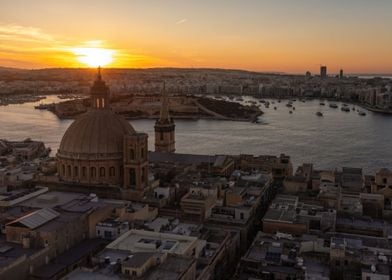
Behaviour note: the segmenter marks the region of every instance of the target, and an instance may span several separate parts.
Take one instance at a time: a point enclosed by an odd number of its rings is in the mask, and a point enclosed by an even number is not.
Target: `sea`
[[[303,163],[313,163],[315,169],[325,169],[330,170],[343,167],[361,167],[366,174],[372,174],[381,168],[392,168],[392,115],[374,113],[353,105],[349,104],[350,112],[343,112],[340,108],[343,104],[335,101],[339,108],[335,109],[328,106],[329,102],[324,100],[325,105],[320,105],[320,100],[295,101],[292,108],[286,106],[288,100],[281,101],[266,99],[270,104],[269,109],[253,97],[244,97],[242,103],[248,104],[253,100],[264,112],[257,123],[234,121],[206,120],[175,120],[176,126],[176,152],[181,153],[206,154],[210,155],[225,154],[231,155],[242,154],[265,155],[279,155],[283,153],[290,156],[295,168]],[[47,96],[47,98],[38,102],[0,106],[0,139],[17,140],[23,140],[27,138],[42,141],[52,149],[52,156],[56,155],[62,136],[73,120],[60,120],[50,111],[34,109],[35,106],[41,103],[50,103],[60,101],[56,96]],[[149,133],[149,147],[151,151],[154,147],[154,120],[131,120],[131,125],[138,131]],[[358,110],[366,111],[366,116],[359,116]],[[321,112],[323,116],[317,116],[316,112]]]

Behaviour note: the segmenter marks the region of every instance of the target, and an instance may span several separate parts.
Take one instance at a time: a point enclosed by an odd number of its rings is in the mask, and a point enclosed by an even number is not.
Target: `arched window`
[[[66,165],[62,164],[62,175],[65,176],[66,175],[65,166]]]
[[[135,154],[133,149],[130,149],[129,152],[129,156],[130,160],[134,160],[135,158]]]
[[[95,178],[96,176],[96,168],[95,167],[91,167],[90,170],[90,176],[91,178]]]
[[[67,176],[70,177],[72,176],[71,171],[71,167],[69,164],[67,167]]]
[[[163,132],[160,132],[160,140],[163,141],[164,140],[164,136]]]
[[[78,171],[78,166],[74,166],[74,172],[73,176],[76,177],[80,176],[79,175],[79,171],[78,173],[79,169]]]
[[[141,159],[144,159],[145,155],[145,151],[144,148],[141,148]]]
[[[134,168],[130,168],[129,171],[129,183],[131,186],[135,186],[136,182],[136,173]]]
[[[86,175],[86,167],[83,166],[82,169],[82,177],[86,177],[87,173]]]
[[[109,171],[109,175],[110,177],[114,177],[115,175],[115,167],[110,167]]]
[[[99,173],[100,175],[100,177],[105,177],[105,168],[104,167],[100,167]]]

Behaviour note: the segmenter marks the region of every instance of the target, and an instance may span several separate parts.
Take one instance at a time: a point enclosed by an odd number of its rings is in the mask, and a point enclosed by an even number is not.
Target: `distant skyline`
[[[64,1],[42,0],[0,0],[0,66],[24,68],[75,67],[98,64],[94,55],[90,56],[92,47],[102,49],[105,57],[99,57],[109,67],[134,68],[157,67],[183,67],[239,69],[268,72],[303,73],[308,71],[318,75],[320,64],[328,65],[328,73],[337,73],[342,67],[346,73],[392,73],[392,0],[369,1],[365,0],[202,0],[195,1],[185,0],[120,0],[108,1],[102,0]]]

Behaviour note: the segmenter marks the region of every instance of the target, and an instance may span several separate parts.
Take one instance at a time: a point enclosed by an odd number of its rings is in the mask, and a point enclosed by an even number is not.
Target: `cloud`
[[[188,21],[188,19],[184,18],[179,20],[175,23],[178,24],[182,24]]]
[[[3,25],[0,25],[0,36],[9,40],[22,41],[54,41],[53,37],[51,35],[47,34],[41,30],[41,29],[29,26],[23,26],[12,24],[7,24]]]

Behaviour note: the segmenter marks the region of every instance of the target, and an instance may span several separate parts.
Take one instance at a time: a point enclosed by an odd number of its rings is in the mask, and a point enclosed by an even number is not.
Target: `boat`
[[[350,109],[347,107],[341,107],[341,110],[345,112],[350,112]]]
[[[320,102],[319,105],[324,106],[325,106],[325,103],[324,102]]]
[[[292,104],[291,103],[287,103],[286,106],[288,107],[292,107]]]
[[[291,114],[294,112],[290,111],[288,112]]]
[[[343,103],[343,107],[344,105],[345,107],[349,105],[345,103]]]
[[[316,115],[320,117],[324,116],[323,115],[321,112],[317,112]]]
[[[292,107],[293,110],[295,110],[295,107]]]
[[[352,110],[355,111],[356,110],[355,107],[352,107]]]
[[[261,103],[265,103],[266,101],[262,99],[260,101]]]
[[[338,108],[338,107],[335,103],[331,103],[330,102],[329,107],[334,108]]]
[[[274,110],[277,110],[277,107],[275,105]]]
[[[43,103],[40,104],[36,106],[34,106],[35,109],[42,110],[49,110],[54,109],[55,105],[54,103],[48,104],[41,104]]]
[[[278,102],[279,103],[282,101],[279,99]]]
[[[359,111],[359,115],[362,116],[366,116],[366,113],[362,111]]]

